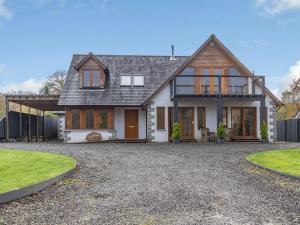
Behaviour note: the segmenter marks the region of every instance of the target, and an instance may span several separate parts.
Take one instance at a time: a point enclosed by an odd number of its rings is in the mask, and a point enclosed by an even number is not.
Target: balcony
[[[236,97],[245,98],[252,98],[263,97],[265,92],[265,81],[263,76],[253,76],[231,75],[192,75],[179,75],[174,78],[174,83],[175,87],[173,96],[182,96],[186,97],[190,96],[199,97],[211,97],[238,98]]]

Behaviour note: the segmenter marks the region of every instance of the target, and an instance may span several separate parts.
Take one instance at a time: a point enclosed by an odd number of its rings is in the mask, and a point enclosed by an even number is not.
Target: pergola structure
[[[10,111],[9,107],[9,103],[11,102],[16,103],[20,105],[19,116],[19,128],[20,138],[22,135],[22,105],[27,107],[29,108],[28,119],[28,132],[29,130],[28,137],[28,141],[32,140],[31,139],[31,127],[30,118],[32,110],[35,110],[37,117],[41,114],[39,113],[42,112],[43,121],[41,125],[43,127],[42,132],[43,142],[45,138],[44,119],[45,121],[45,111],[60,111],[64,110],[64,107],[58,105],[59,97],[59,95],[53,95],[49,96],[45,95],[5,95],[5,118],[6,116],[5,123],[5,140],[8,141],[10,137],[9,136],[9,111]],[[37,118],[36,127],[36,141],[38,141],[38,134],[40,123],[39,125],[38,120]]]

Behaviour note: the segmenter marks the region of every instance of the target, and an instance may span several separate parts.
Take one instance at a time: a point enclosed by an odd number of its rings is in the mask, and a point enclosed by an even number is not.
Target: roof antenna
[[[172,50],[170,59],[171,61],[175,61],[176,60],[174,52],[174,45],[171,45],[171,50]]]

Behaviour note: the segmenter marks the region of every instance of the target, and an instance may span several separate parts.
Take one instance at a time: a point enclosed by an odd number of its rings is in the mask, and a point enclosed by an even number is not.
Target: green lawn
[[[279,150],[263,152],[256,153],[251,155],[247,156],[247,159],[252,162],[263,166],[280,172],[296,176],[300,176],[300,149],[289,149],[287,150]]]
[[[23,187],[37,183],[48,179],[54,177],[67,171],[75,167],[76,165],[76,160],[70,157],[62,155],[42,152],[25,151],[11,150],[6,150],[0,149],[0,193],[2,193]]]

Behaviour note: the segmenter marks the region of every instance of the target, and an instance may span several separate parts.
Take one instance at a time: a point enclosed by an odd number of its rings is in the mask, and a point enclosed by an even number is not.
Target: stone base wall
[[[79,143],[88,142],[86,138],[88,137],[86,136],[90,134],[93,132],[100,133],[103,141],[111,140],[115,140],[116,138],[116,130],[112,129],[113,130],[65,130],[64,133],[64,142],[67,143]]]
[[[276,142],[277,140],[277,135],[276,118],[276,107],[275,103],[271,100],[269,103],[270,107],[268,109],[269,128],[270,143],[271,142]]]

